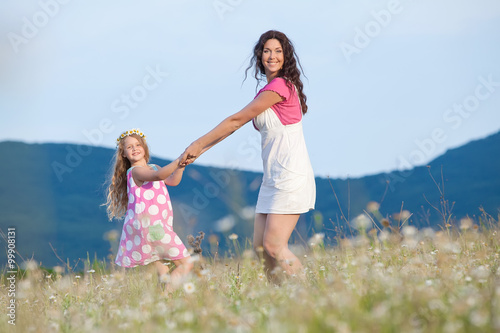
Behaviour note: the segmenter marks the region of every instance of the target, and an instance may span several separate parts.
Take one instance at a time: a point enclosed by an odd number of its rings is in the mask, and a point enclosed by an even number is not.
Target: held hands
[[[177,159],[178,168],[185,168],[191,162],[188,162],[184,156],[185,156],[185,153],[182,153]]]
[[[179,165],[180,167],[184,167],[194,162],[201,154],[202,149],[201,149],[200,145],[195,142],[193,142],[184,152],[179,158]]]
[[[181,154],[177,160],[178,163],[177,166],[179,169],[182,169],[186,167],[189,164],[185,162],[181,162],[183,154],[182,156]]]

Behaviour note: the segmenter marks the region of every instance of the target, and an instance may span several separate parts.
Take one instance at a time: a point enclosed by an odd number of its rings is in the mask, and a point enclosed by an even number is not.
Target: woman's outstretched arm
[[[265,91],[260,94],[251,102],[240,111],[226,118],[222,122],[209,132],[192,143],[184,152],[181,158],[181,163],[186,162],[191,163],[202,154],[219,142],[223,140],[249,121],[273,105],[282,101],[282,97],[275,92],[271,91]]]

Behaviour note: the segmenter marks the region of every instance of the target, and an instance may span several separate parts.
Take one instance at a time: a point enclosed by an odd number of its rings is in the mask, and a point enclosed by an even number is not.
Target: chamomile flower
[[[196,289],[194,284],[191,282],[186,282],[188,283],[184,283],[183,287],[185,292],[189,294],[193,293]]]

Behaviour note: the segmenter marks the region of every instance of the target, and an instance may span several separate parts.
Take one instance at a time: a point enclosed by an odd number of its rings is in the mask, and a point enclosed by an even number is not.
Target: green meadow
[[[500,236],[497,218],[484,213],[477,220],[465,219],[444,225],[440,230],[414,228],[407,221],[376,220],[368,213],[356,219],[354,237],[338,237],[336,246],[324,247],[322,234],[317,234],[308,240],[308,247],[294,247],[305,268],[305,279],[284,276],[278,271],[273,272],[281,283],[269,283],[262,269],[262,262],[246,240],[238,239],[236,234],[229,237],[233,245],[232,257],[193,255],[195,270],[171,295],[164,292],[153,268],[148,266],[125,270],[106,260],[87,260],[83,271],[76,272],[64,264],[50,269],[40,267],[34,262],[23,262],[16,276],[15,308],[15,326],[4,314],[0,322],[0,332],[343,332],[500,332]],[[7,268],[3,269],[0,305],[5,314],[12,298],[8,291]]]

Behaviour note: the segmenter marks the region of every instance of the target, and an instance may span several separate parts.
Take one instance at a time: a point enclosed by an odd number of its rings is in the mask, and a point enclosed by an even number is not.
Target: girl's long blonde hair
[[[107,200],[105,205],[107,206],[107,212],[109,220],[122,218],[125,214],[127,210],[128,201],[127,190],[127,170],[131,167],[131,163],[124,155],[124,137],[119,141],[117,149],[114,155],[114,170],[109,180],[109,185],[107,191]],[[136,134],[130,134],[129,136],[136,138],[144,149],[146,163],[149,162],[149,158],[150,158],[148,146],[144,138]]]

